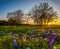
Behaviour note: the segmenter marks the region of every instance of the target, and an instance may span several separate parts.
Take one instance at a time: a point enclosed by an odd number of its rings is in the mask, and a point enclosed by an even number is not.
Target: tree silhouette
[[[17,24],[21,24],[22,20],[23,12],[20,10],[16,10],[18,11],[11,12],[7,14],[8,20],[8,22],[12,25]]]
[[[31,9],[29,13],[30,17],[34,20],[34,22],[40,25],[46,24],[44,25],[46,25],[50,22],[55,20],[57,18],[57,14],[56,11],[54,11],[53,7],[51,7],[47,4],[49,3],[40,3],[38,6],[36,5]]]

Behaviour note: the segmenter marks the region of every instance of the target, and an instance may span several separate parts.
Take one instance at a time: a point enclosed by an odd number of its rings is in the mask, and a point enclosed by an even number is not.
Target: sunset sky
[[[12,12],[18,10],[19,9],[23,10],[24,13],[26,13],[33,7],[35,6],[33,5],[39,5],[39,3],[48,2],[49,5],[53,7],[55,11],[57,11],[59,17],[60,15],[60,0],[0,0],[0,18],[5,18],[8,12]]]

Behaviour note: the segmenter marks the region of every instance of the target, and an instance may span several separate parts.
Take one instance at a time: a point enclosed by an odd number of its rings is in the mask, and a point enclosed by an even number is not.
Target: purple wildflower
[[[49,45],[52,45],[57,37],[57,35],[56,37],[55,35],[51,37],[48,42]]]
[[[13,41],[14,43],[14,49],[18,49],[18,45],[17,44],[15,36]]]
[[[58,39],[57,38],[56,34],[54,37],[53,35],[54,40]]]
[[[51,38],[48,42],[49,45],[52,45],[54,42],[55,41],[54,38]]]
[[[19,36],[21,40],[23,36],[24,35],[20,33]]]
[[[49,34],[45,33],[44,36],[46,38],[47,38]]]
[[[34,35],[32,35],[31,38],[36,38],[36,36]]]
[[[26,36],[26,40],[30,40],[30,37],[28,36]]]
[[[55,37],[52,37],[48,42],[48,47],[52,49],[54,49],[53,44],[54,46]]]
[[[52,33],[50,39],[53,38],[54,38],[55,41],[57,37],[56,33]]]

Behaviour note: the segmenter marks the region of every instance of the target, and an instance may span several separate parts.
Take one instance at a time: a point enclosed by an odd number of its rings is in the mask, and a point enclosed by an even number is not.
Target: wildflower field
[[[60,26],[53,26],[55,27],[51,26],[40,26],[26,25],[23,25],[19,26],[0,26],[0,49],[60,49]]]

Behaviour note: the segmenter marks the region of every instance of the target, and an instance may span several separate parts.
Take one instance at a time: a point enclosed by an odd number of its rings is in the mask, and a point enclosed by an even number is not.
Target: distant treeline
[[[3,20],[0,20],[0,26],[13,26],[15,25],[18,26],[22,24],[15,23],[11,23],[7,21]]]

